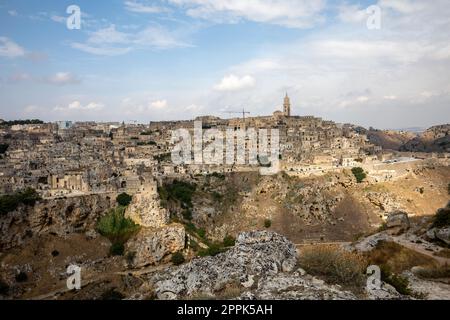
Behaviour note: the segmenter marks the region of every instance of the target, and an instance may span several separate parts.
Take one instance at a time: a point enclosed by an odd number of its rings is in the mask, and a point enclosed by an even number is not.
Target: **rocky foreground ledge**
[[[281,235],[267,231],[244,232],[238,236],[235,247],[214,257],[197,258],[179,267],[171,267],[155,274],[149,279],[149,283],[141,288],[142,292],[133,297],[139,299],[147,294],[145,289],[151,286],[157,299],[212,298],[229,298],[233,292],[238,299],[357,299],[351,292],[344,291],[337,285],[332,286],[326,285],[323,281],[306,274],[304,270],[297,267],[297,253],[294,244]]]

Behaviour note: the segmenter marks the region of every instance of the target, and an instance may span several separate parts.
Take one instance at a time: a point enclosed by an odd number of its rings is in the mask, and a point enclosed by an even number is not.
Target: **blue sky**
[[[181,0],[45,1],[0,1],[0,119],[39,118],[50,121],[58,120],[137,121],[144,123],[153,120],[186,119],[208,114],[225,117],[227,110],[246,108],[254,115],[267,115],[280,108],[284,92],[288,91],[292,101],[294,114],[319,116],[340,122],[348,122],[381,128],[396,128],[431,125],[450,121],[450,3],[445,0],[428,1],[410,0],[350,1],[302,0]],[[82,12],[81,30],[69,30],[66,26],[68,5],[78,5]],[[371,15],[365,9],[374,4],[380,11],[380,29],[367,29],[367,20]]]

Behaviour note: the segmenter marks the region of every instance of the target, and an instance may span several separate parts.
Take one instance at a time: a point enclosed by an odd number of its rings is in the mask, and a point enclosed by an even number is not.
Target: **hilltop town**
[[[0,210],[0,265],[3,297],[42,298],[97,298],[120,293],[122,297],[171,299],[226,291],[242,298],[329,298],[350,299],[367,296],[356,289],[348,291],[311,276],[300,281],[306,267],[298,269],[297,249],[313,244],[345,244],[348,250],[370,251],[368,239],[403,245],[428,266],[442,261],[429,256],[423,246],[448,260],[449,227],[431,229],[435,212],[447,205],[450,192],[450,124],[433,127],[420,134],[369,129],[350,124],[340,124],[312,116],[296,116],[287,93],[281,109],[268,116],[250,117],[243,111],[242,117],[227,119],[211,116],[201,116],[193,120],[156,122],[137,124],[58,121],[54,123],[35,121],[0,122],[0,192],[2,196]],[[202,129],[241,132],[249,128],[279,130],[279,173],[266,176],[259,175],[260,164],[175,164],[170,156],[173,148],[172,131],[179,129],[194,130],[194,123],[201,121]],[[65,267],[72,263],[81,265],[88,280],[81,291],[65,290]],[[250,273],[237,276],[226,262],[244,253],[251,263]],[[119,237],[105,230],[110,217],[115,215],[125,220],[130,228]],[[408,295],[397,287],[371,294],[371,298],[400,298]],[[225,269],[223,288],[210,287],[216,276],[207,268]],[[306,293],[284,291],[280,286],[287,281],[309,288]],[[181,274],[198,274],[206,271],[205,278],[197,279],[199,287],[180,279]],[[254,284],[257,271],[278,265],[282,273],[264,271],[256,290]],[[424,280],[411,279],[412,283],[425,290]],[[444,281],[442,297],[448,293],[448,282]]]

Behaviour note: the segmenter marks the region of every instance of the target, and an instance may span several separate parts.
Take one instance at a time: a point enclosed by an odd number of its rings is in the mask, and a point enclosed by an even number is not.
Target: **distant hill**
[[[400,147],[399,151],[407,151],[430,152],[450,152],[450,123],[445,125],[435,126],[428,129],[415,138],[410,140]]]
[[[434,126],[422,132],[417,132],[401,130],[379,130],[371,128],[367,129],[362,128],[358,128],[358,131],[367,135],[369,141],[374,144],[380,146],[384,149],[388,149],[402,151],[425,152],[450,152],[450,124],[445,124],[443,125]]]
[[[366,129],[362,128],[358,128],[358,132],[365,134],[368,138],[369,141],[375,145],[380,146],[384,149],[399,150],[401,146],[402,146],[409,141],[417,137],[417,134],[412,132],[391,130],[379,130],[372,128]]]

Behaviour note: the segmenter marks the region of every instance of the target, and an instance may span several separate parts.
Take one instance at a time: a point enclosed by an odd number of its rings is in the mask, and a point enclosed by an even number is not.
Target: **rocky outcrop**
[[[426,234],[429,239],[434,240],[439,240],[443,242],[448,245],[450,245],[450,227],[445,227],[447,228],[433,228],[429,230],[428,230]]]
[[[268,275],[262,278],[258,283],[258,285],[254,292],[246,292],[241,295],[240,299],[276,300],[355,300],[356,298],[354,294],[347,291],[343,291],[339,285],[327,285],[321,280],[309,275],[302,274],[301,269],[292,273],[281,273],[274,275]]]
[[[344,247],[350,251],[355,250],[356,250],[360,252],[366,252],[370,251],[375,248],[378,244],[379,242],[384,241],[392,241],[392,237],[386,233],[385,232],[381,232],[363,238],[357,241],[357,242],[347,246]]]
[[[394,287],[382,281],[379,287],[371,288],[366,288],[367,298],[370,300],[388,300],[401,299],[402,295],[397,292]]]
[[[366,196],[370,203],[376,207],[380,210],[382,214],[387,214],[385,213],[397,211],[402,209],[399,205],[399,201],[392,195],[387,193],[381,192],[368,192],[367,191]]]
[[[389,233],[394,235],[398,235],[406,231],[410,228],[410,222],[407,213],[400,211],[395,211],[397,212],[390,213],[387,218],[386,223],[387,228]]]
[[[163,227],[156,230],[148,228],[142,228],[138,234],[131,240],[127,243],[126,248],[128,252],[132,252],[134,257],[131,262],[132,267],[141,267],[161,262],[164,258],[173,253],[184,249],[185,245],[185,236],[186,238],[184,227],[180,224],[172,224]]]
[[[414,268],[410,271],[406,271],[401,274],[408,279],[410,289],[417,293],[422,294],[424,299],[431,300],[450,300],[450,284],[442,281],[434,281],[430,280],[422,279],[418,277],[414,274]]]
[[[101,215],[115,205],[115,194],[108,195],[89,195],[56,199],[41,200],[33,206],[21,206],[16,210],[0,217],[0,250],[5,250],[23,244],[26,239],[36,236],[52,233],[61,236],[76,232],[85,232],[94,229],[96,222]]]
[[[276,274],[281,271],[284,260],[296,260],[296,251],[295,246],[282,236],[272,232],[264,231],[260,232],[241,233],[237,239],[235,247],[226,252],[213,257],[195,259],[188,263],[180,267],[168,270],[163,274],[158,275],[155,282],[156,295],[161,299],[174,299],[178,297],[199,294],[211,294],[222,289],[228,284],[237,282],[240,283],[248,280],[247,277],[251,275],[256,275],[261,276],[267,274]]]
[[[134,195],[131,204],[127,208],[125,216],[132,219],[135,222],[143,227],[150,228],[159,228],[165,226],[169,221],[169,214],[167,210],[161,207],[158,194],[155,185],[151,184],[145,186]]]
[[[201,295],[214,296],[231,285],[236,285],[241,292],[240,299],[354,299],[354,294],[343,291],[337,286],[327,286],[323,281],[307,275],[300,269],[296,270],[297,255],[295,246],[284,237],[273,232],[265,231],[244,232],[238,236],[235,247],[214,257],[199,258],[179,267],[170,268],[161,273],[156,274],[151,280],[156,294],[159,299],[176,299],[186,297],[192,297]]]
[[[169,212],[160,205],[159,196],[157,192],[156,183],[153,182],[143,186],[133,197],[132,201],[126,210],[125,216],[131,219],[142,227],[138,234],[127,242],[126,248],[132,258],[129,262],[131,267],[142,267],[159,263],[171,254],[184,249],[186,240],[186,236],[184,226],[180,224],[169,224]]]

